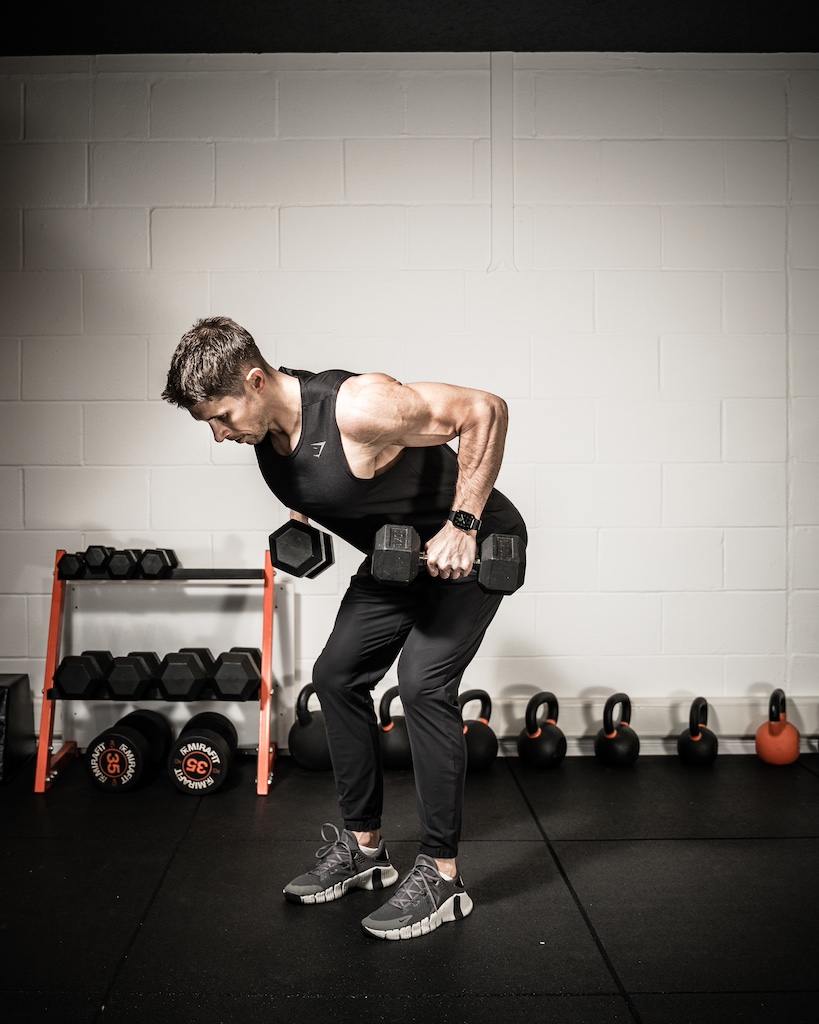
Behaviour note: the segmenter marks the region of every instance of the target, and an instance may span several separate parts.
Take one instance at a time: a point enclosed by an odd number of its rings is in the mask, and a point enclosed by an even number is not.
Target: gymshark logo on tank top
[[[326,444],[326,441],[316,443],[312,443],[311,446],[315,449],[314,456],[317,459],[321,457],[324,448]]]

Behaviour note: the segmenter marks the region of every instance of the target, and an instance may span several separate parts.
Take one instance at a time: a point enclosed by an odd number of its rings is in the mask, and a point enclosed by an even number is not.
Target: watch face
[[[471,530],[475,521],[475,517],[467,512],[459,511],[455,511],[453,517],[453,525],[462,530]]]

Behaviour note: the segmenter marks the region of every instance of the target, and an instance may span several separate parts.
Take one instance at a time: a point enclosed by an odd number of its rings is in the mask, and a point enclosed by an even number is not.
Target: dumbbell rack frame
[[[45,793],[62,771],[78,756],[77,741],[64,741],[58,751],[53,751],[55,708],[54,677],[60,658],[67,585],[146,582],[157,583],[181,581],[257,580],[263,583],[263,629],[259,697],[259,730],[256,785],[258,795],[268,795],[276,754],[276,744],[271,741],[272,652],[274,605],[274,571],[268,550],[265,555],[264,569],[175,569],[161,580],[111,580],[104,578],[69,580],[60,577],[58,564],[65,551],[57,550],[55,559],[41,716],[34,784],[34,793]]]

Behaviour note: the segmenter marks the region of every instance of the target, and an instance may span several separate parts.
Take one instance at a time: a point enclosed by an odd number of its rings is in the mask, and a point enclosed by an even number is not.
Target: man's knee
[[[460,675],[452,680],[422,670],[417,664],[399,664],[398,673],[399,694],[404,711],[411,715],[413,711],[436,706],[458,708],[457,694]]]
[[[350,688],[352,673],[344,670],[344,666],[335,658],[328,656],[325,651],[315,660],[312,676],[314,687],[320,701],[342,693]]]

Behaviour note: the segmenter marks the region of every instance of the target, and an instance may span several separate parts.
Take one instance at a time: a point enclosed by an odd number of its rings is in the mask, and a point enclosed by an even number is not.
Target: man
[[[367,559],[350,582],[328,643],[314,665],[313,683],[322,705],[344,826],[324,838],[315,866],[283,889],[287,900],[305,904],[326,903],[357,887],[377,890],[399,880],[380,833],[383,791],[379,732],[371,692],[395,661],[412,756],[421,826],[421,851],[414,866],[387,902],[361,922],[367,934],[389,939],[412,938],[470,914],[473,905],[457,869],[466,759],[457,687],[501,601],[501,594],[485,592],[471,573],[479,538],[494,533],[527,536],[519,511],[493,487],[501,465],[507,422],[506,404],[493,394],[439,383],[402,384],[384,373],[314,372],[269,367],[249,333],[226,316],[200,320],[183,337],[173,356],[163,397],[211,427],[215,440],[253,444],[265,482],[298,521],[312,519],[370,556],[377,530],[386,523],[412,525],[419,533],[427,555],[426,568],[406,587],[382,585],[372,578]],[[446,442],[458,438],[457,456]]]

